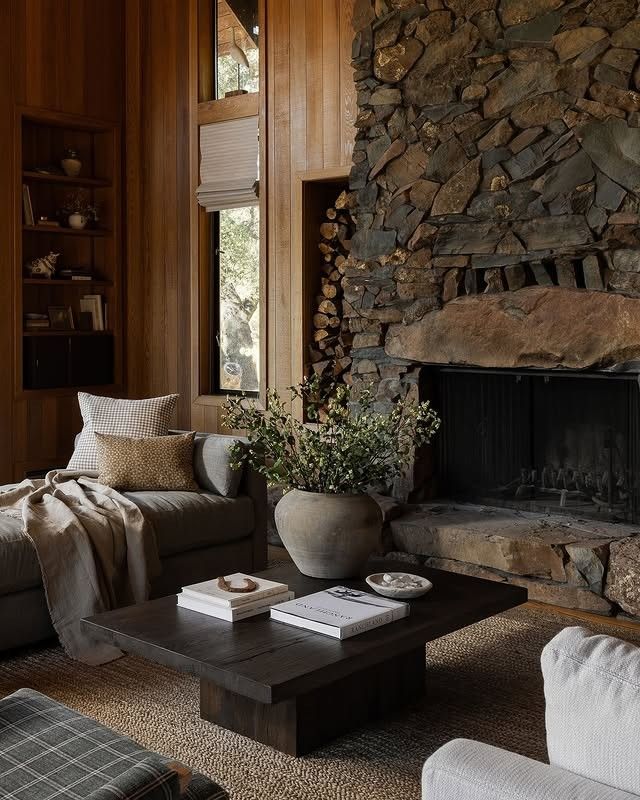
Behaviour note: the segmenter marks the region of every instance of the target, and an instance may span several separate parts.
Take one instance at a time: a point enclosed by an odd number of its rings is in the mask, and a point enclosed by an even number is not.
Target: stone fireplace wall
[[[397,398],[416,392],[421,363],[472,363],[484,366],[603,367],[640,356],[640,193],[640,19],[637,0],[426,0],[357,0],[353,54],[359,111],[350,186],[354,194],[357,229],[343,274],[344,310],[354,335],[352,383],[375,382],[381,411]],[[560,321],[552,343],[544,333]]]

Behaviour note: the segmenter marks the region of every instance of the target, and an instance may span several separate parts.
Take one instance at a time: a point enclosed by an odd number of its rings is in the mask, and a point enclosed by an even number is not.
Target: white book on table
[[[271,610],[271,618],[276,621],[317,632],[339,639],[344,639],[403,618],[409,615],[409,604],[345,587],[338,586],[284,603]]]
[[[286,590],[278,594],[270,596],[251,603],[247,603],[235,608],[223,607],[200,601],[192,597],[179,594],[177,605],[183,608],[230,622],[234,622],[269,611],[275,605],[293,599],[295,595],[290,591]]]
[[[228,608],[233,608],[278,594],[289,589],[286,584],[248,575],[243,573],[235,573],[230,575],[224,576],[226,581],[233,587],[241,587],[246,579],[251,580],[256,583],[256,589],[249,592],[230,592],[218,586],[218,579],[201,582],[183,587],[180,596],[192,597],[206,603]]]

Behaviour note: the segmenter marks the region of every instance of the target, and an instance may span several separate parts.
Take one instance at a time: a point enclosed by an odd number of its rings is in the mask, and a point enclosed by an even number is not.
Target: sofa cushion
[[[147,520],[152,524],[161,558],[178,553],[216,545],[241,539],[251,534],[254,526],[254,512],[252,499],[244,495],[233,499],[203,492],[199,493],[176,491],[162,492],[126,492],[126,496],[138,506]]]
[[[0,514],[0,595],[21,591],[41,585],[41,573],[36,553],[31,542],[23,532],[23,520],[4,514]]]
[[[593,635],[582,627],[569,627],[560,632],[543,650],[542,659],[546,705],[547,743],[550,763],[595,781],[640,795],[640,760],[638,756],[640,737],[640,648],[611,636]]]
[[[83,429],[76,441],[75,449],[68,466],[72,470],[94,470],[98,469],[95,432],[105,433],[110,435],[142,438],[167,434],[178,396],[174,395],[139,400],[135,400],[96,396],[79,391],[78,398],[83,421]]]
[[[205,490],[226,497],[233,497],[237,495],[242,476],[242,470],[232,470],[231,465],[231,459],[229,449],[236,441],[243,441],[237,437],[214,434],[207,434],[197,433],[194,445],[194,471],[197,482]]]
[[[195,433],[150,437],[142,439],[127,437],[113,436],[96,432],[95,436],[98,456],[99,475],[98,482],[121,491],[198,491],[199,487],[195,481],[193,467],[193,449]]]

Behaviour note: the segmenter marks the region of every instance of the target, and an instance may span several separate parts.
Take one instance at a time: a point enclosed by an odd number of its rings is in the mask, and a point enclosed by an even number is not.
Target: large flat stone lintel
[[[621,295],[558,287],[535,286],[500,294],[459,297],[409,325],[395,324],[388,329],[385,346],[387,354],[425,363],[470,365],[493,368],[559,368],[574,369],[605,368],[640,357],[640,304],[638,300]]]

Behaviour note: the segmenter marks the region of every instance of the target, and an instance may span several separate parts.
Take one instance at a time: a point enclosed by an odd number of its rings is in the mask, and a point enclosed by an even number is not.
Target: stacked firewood
[[[313,333],[309,348],[310,360],[310,374],[316,374],[324,383],[344,382],[352,361],[350,354],[353,337],[349,330],[348,320],[344,319],[342,313],[342,301],[343,293],[341,283],[351,245],[351,238],[355,230],[355,224],[349,209],[353,203],[353,195],[345,191],[337,199],[334,206],[327,209],[319,230],[321,239],[318,245],[322,258],[320,272],[320,292],[315,299],[315,312],[312,319]]]

